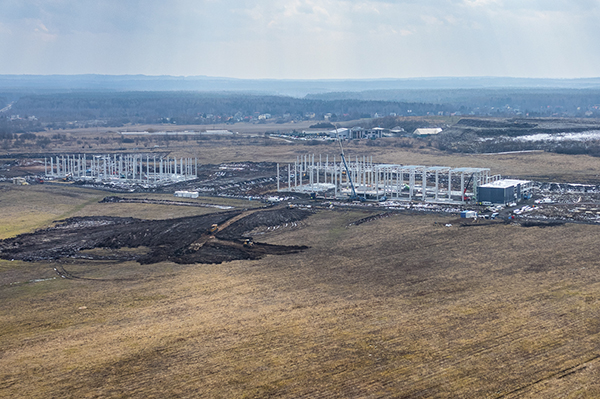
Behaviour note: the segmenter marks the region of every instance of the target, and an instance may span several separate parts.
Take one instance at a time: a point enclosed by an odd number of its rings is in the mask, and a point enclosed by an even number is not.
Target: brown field
[[[399,214],[351,227],[347,225],[370,214],[358,211],[320,210],[296,227],[256,235],[254,240],[274,244],[310,246],[304,252],[214,265],[179,265],[168,262],[146,265],[100,261],[68,261],[61,266],[81,279],[58,279],[51,263],[0,262],[0,397],[45,398],[137,397],[142,398],[261,398],[265,397],[304,398],[455,398],[600,398],[600,228],[594,225],[572,224],[544,228],[502,224],[462,227],[450,216]],[[52,220],[76,215],[101,214],[160,218],[207,210],[157,205],[150,209],[140,204],[97,204],[105,192],[44,185],[1,189],[3,238],[50,224]],[[563,162],[575,169],[576,161],[540,153],[538,162]],[[448,164],[462,157],[432,158],[436,164]],[[510,165],[524,161],[508,157],[498,162]],[[427,152],[422,152],[419,163],[425,163]]]
[[[7,183],[0,183],[0,240],[37,229],[50,226],[54,221],[76,216],[108,216],[129,217],[133,216],[144,219],[165,219],[179,217],[199,215],[219,211],[215,208],[188,207],[157,205],[153,204],[125,204],[97,203],[106,196],[115,195],[108,192],[97,190],[76,188],[69,185],[41,185],[17,186]],[[233,199],[215,199],[203,197],[196,202],[212,203],[240,208],[250,208],[263,205],[259,203]],[[127,194],[131,198],[167,199],[171,201],[186,200],[176,198],[171,195],[144,194]]]

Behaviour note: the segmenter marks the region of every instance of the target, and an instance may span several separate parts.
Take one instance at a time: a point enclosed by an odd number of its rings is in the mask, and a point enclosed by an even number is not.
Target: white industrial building
[[[337,134],[335,129],[329,132],[330,137],[335,138],[339,136],[340,139],[375,139],[383,137],[383,134],[388,130],[383,128],[378,127],[367,129],[357,126],[350,128],[337,128]]]
[[[198,192],[186,191],[175,191],[174,195],[177,197],[188,198],[198,198],[199,194]]]
[[[414,135],[421,136],[434,135],[438,134],[442,132],[442,128],[417,128],[413,133]]]
[[[329,131],[329,136],[334,139],[338,138],[342,140],[345,140],[353,138],[351,130],[347,128],[338,128],[337,130],[333,130]]]

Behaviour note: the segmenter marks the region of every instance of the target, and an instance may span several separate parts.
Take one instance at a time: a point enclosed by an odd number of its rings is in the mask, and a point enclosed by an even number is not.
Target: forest
[[[368,100],[325,100],[296,98],[292,97],[254,95],[242,93],[238,94],[183,92],[119,92],[113,93],[84,92],[80,93],[62,93],[22,96],[14,103],[10,112],[21,117],[34,116],[39,120],[49,124],[73,121],[87,121],[108,126],[113,126],[128,123],[159,123],[192,124],[247,121],[260,120],[259,115],[268,115],[265,119],[275,119],[284,121],[310,119],[322,120],[325,114],[331,114],[331,120],[338,121],[368,118],[393,114],[398,115],[421,115],[456,112],[457,108],[452,105]]]
[[[530,118],[534,117],[573,118],[600,118],[600,88],[473,88],[368,90],[352,92],[331,92],[298,97],[251,92],[161,91],[113,91],[93,89],[81,90],[9,90],[0,86],[0,140],[11,134],[33,133],[45,130],[87,127],[118,127],[128,124],[151,124],[194,125],[243,122],[258,123],[282,123],[305,120],[315,121],[314,125],[323,122],[340,122],[362,120],[363,127],[379,126],[389,128],[400,126],[409,132],[420,126],[412,120],[407,125],[401,117],[436,116],[465,116]],[[507,133],[488,128],[484,133],[489,137]]]
[[[600,90],[595,88],[585,89],[545,88],[486,88],[482,89],[438,89],[416,90],[371,90],[360,92],[345,92],[313,94],[306,98],[326,100],[370,100],[377,99],[381,101],[408,101],[439,104],[450,104],[459,110],[466,110],[474,115],[500,116],[513,115],[538,116],[574,116],[581,117],[600,116]]]

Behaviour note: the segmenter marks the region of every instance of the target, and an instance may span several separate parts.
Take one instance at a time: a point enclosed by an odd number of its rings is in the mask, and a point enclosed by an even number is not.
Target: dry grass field
[[[363,156],[372,156],[374,162],[413,165],[490,168],[492,174],[499,174],[516,178],[530,179],[538,181],[586,183],[600,184],[600,158],[583,155],[570,155],[542,152],[502,154],[449,154],[430,147],[409,149],[393,146],[398,139],[383,139],[382,143],[388,143],[381,146],[367,146],[365,141],[345,145],[346,157],[350,160]],[[339,160],[339,147],[334,143],[320,145],[294,144],[273,144],[266,147],[259,145],[242,145],[232,148],[228,142],[218,142],[204,143],[203,147],[172,146],[171,151],[178,156],[197,156],[199,161],[203,163],[236,162],[250,161],[263,162],[294,163],[297,156],[312,154],[332,157],[334,154]]]
[[[41,185],[17,186],[7,183],[0,183],[0,240],[51,225],[53,221],[73,216],[82,209],[99,201],[104,197],[104,192],[93,190],[66,190],[60,186]]]
[[[97,203],[107,196],[114,195],[109,192],[79,188],[66,184],[18,186],[7,183],[0,183],[0,239],[8,238],[37,229],[50,226],[53,221],[76,216],[101,216],[136,217],[144,219],[163,219],[199,215],[218,211],[214,208],[171,206],[151,204],[127,204]],[[196,202],[212,203],[240,208],[250,208],[263,205],[259,203],[233,199],[221,199],[201,198]],[[128,198],[168,199],[170,201],[186,201],[169,195],[145,194],[127,194]]]
[[[461,228],[452,217],[400,214],[349,227],[349,223],[369,215],[364,211],[320,210],[296,227],[255,235],[255,240],[274,244],[307,245],[311,248],[299,253],[212,265],[178,265],[166,262],[151,265],[75,260],[61,265],[79,279],[58,279],[51,263],[0,262],[0,397],[45,398],[137,397],[142,398],[388,398],[600,398],[600,237],[599,226],[575,224],[543,228],[501,224]],[[97,204],[102,192],[69,188],[63,191],[47,186],[29,186],[18,192],[1,190],[2,225],[13,226],[2,233],[7,236],[48,223],[52,218],[105,211],[113,215],[167,217],[201,209],[163,206],[150,211],[139,204]],[[16,197],[22,212],[3,212]],[[26,226],[18,227],[27,212],[32,213]]]

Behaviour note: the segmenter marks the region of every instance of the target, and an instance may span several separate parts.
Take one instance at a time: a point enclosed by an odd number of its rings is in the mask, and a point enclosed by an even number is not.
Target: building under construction
[[[338,199],[351,197],[354,191],[358,198],[368,200],[413,200],[437,203],[460,203],[477,199],[478,186],[500,179],[499,175],[491,177],[489,168],[454,168],[442,166],[405,165],[397,164],[379,164],[373,163],[372,157],[363,157],[345,161],[338,157],[321,156],[317,158],[312,154],[297,157],[296,161],[283,167],[277,166],[278,182],[278,191],[285,191],[311,193],[331,193]],[[287,172],[287,186],[284,182]]]
[[[46,178],[98,182],[102,183],[115,182],[126,184],[139,184],[151,186],[166,185],[189,180],[196,179],[198,170],[197,159],[193,158],[159,157],[147,154],[126,154],[94,155],[78,154],[76,155],[67,155],[45,158],[45,174]]]

